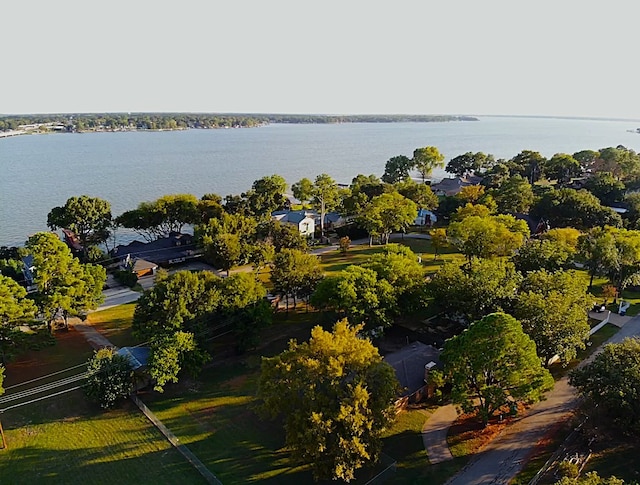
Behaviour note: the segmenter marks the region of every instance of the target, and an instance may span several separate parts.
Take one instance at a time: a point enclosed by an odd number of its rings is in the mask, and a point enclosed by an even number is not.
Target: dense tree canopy
[[[152,241],[161,237],[166,237],[172,232],[181,232],[186,224],[197,224],[201,219],[201,204],[195,196],[190,194],[175,194],[163,196],[153,202],[143,202],[135,209],[127,211],[116,218],[116,223],[123,227],[135,230],[148,241]]]
[[[393,402],[398,386],[393,368],[383,361],[376,348],[367,340],[358,338],[359,326],[350,327],[345,319],[334,326],[333,332],[326,332],[320,326],[313,328],[310,342],[299,344],[292,340],[287,350],[274,358],[263,358],[259,395],[263,402],[263,410],[272,417],[283,416],[285,421],[286,443],[293,453],[294,458],[312,466],[315,479],[338,479],[350,481],[357,469],[377,462],[381,449],[381,436],[394,415]]]
[[[511,316],[503,313],[495,313],[486,316],[473,324],[461,334],[446,341],[441,358],[452,386],[452,399],[468,412],[476,410],[485,425],[498,409],[509,404],[511,400],[517,401],[534,402],[540,400],[543,393],[553,387],[553,379],[550,373],[543,368],[537,355],[535,344],[523,331],[518,321]]]
[[[587,293],[586,283],[575,271],[564,271],[550,272],[540,270],[528,273],[524,278],[514,306],[514,315],[522,324],[523,329],[536,343],[537,352],[543,364],[547,364],[554,355],[558,355],[563,362],[567,363],[575,358],[579,349],[584,349],[589,336],[590,327],[588,319],[588,312],[592,302]]]
[[[247,201],[247,207],[250,214],[259,219],[270,218],[273,211],[283,208],[286,200],[284,193],[287,187],[285,179],[279,175],[270,175],[254,181],[250,190],[242,195]]]
[[[293,296],[294,306],[296,305],[296,300],[311,295],[322,278],[322,271],[320,267],[318,256],[312,255],[296,249],[284,249],[276,255],[272,266],[271,279],[276,290],[283,293],[287,301],[287,310],[288,308],[289,296]]]
[[[390,283],[395,292],[398,308],[407,313],[424,307],[425,301],[425,283],[426,273],[425,269],[420,263],[417,256],[408,247],[395,244],[389,244],[382,253],[375,253],[362,265],[366,268],[373,270],[377,275],[379,279],[383,279]]]
[[[37,287],[36,303],[40,312],[51,331],[53,321],[61,316],[67,325],[69,316],[77,316],[94,309],[104,300],[102,289],[106,280],[106,272],[103,267],[90,264],[82,265],[77,258],[73,257],[68,247],[53,233],[40,232],[30,237],[26,244],[26,250],[33,256],[34,274],[34,281]]]
[[[576,251],[566,244],[560,241],[542,238],[532,238],[524,243],[511,258],[515,265],[517,270],[524,273],[541,269],[549,271],[554,271],[567,268],[574,258]]]
[[[510,175],[521,175],[532,184],[540,180],[544,176],[547,160],[539,152],[528,150],[524,150],[508,161]]]
[[[390,158],[385,165],[385,171],[382,177],[382,181],[386,183],[394,184],[398,182],[404,181],[410,178],[410,172],[414,167],[414,161],[404,155],[400,155]]]
[[[391,232],[400,230],[405,228],[412,224],[417,216],[417,207],[415,203],[396,192],[385,193],[372,199],[358,219],[361,226],[366,229],[370,236],[370,241],[375,236],[381,237],[384,243],[388,243]]]
[[[521,281],[521,275],[515,271],[513,264],[495,259],[472,260],[474,261],[462,267],[454,263],[446,263],[432,278],[427,287],[427,291],[433,299],[433,303],[449,317],[461,318],[467,323],[477,320],[491,312],[500,311],[510,306]]]
[[[497,205],[498,212],[505,214],[528,213],[530,208],[534,201],[534,196],[531,184],[526,179],[519,175],[515,175],[504,180],[499,187],[490,191]]]
[[[491,217],[483,217],[474,215],[451,223],[447,231],[447,235],[451,244],[455,246],[466,256],[469,261],[473,258],[485,258],[495,256],[511,256],[523,243],[529,232],[526,222],[515,219],[511,216],[502,215]]]
[[[488,155],[482,152],[467,152],[451,159],[447,164],[445,170],[450,173],[463,177],[470,174],[491,168],[495,162],[493,155]]]
[[[601,422],[615,425],[616,429],[625,434],[637,437],[640,432],[640,339],[634,338],[615,344],[609,344],[588,364],[572,372],[570,376],[570,383],[578,389],[579,393],[590,401],[593,418]]]
[[[625,185],[610,172],[596,172],[584,182],[584,188],[590,192],[600,200],[601,204],[607,206],[623,200],[625,193]]]
[[[28,298],[26,290],[11,278],[0,274],[0,362],[4,363],[5,358],[11,347],[15,345],[14,333],[18,325],[33,318],[37,309],[32,300]]]
[[[430,210],[435,209],[438,205],[438,197],[436,196],[428,185],[417,183],[410,179],[409,179],[396,184],[395,187],[398,193],[408,199],[414,202],[418,208]]]
[[[315,307],[325,311],[333,311],[341,318],[345,317],[355,324],[365,323],[368,330],[381,326],[389,326],[392,322],[391,318],[397,311],[395,292],[393,286],[387,281],[378,277],[375,271],[359,266],[353,265],[348,267],[337,275],[327,277],[319,283],[311,298],[311,304]]]
[[[128,357],[117,354],[115,350],[111,348],[104,348],[95,352],[92,358],[89,360],[87,368],[87,380],[85,388],[85,392],[88,398],[98,404],[105,409],[113,407],[115,404],[124,399],[130,394],[133,389],[133,373],[131,364]]]
[[[579,162],[569,154],[561,153],[557,153],[550,158],[546,163],[545,170],[545,174],[548,179],[556,180],[559,185],[565,185],[570,182],[574,178],[579,177],[582,173],[582,168]]]
[[[530,213],[535,219],[544,218],[553,227],[573,227],[579,229],[588,229],[594,227],[608,225],[620,227],[622,222],[620,216],[608,207],[603,207],[595,196],[586,190],[577,190],[564,188],[557,190],[550,190],[544,193],[532,207]]]

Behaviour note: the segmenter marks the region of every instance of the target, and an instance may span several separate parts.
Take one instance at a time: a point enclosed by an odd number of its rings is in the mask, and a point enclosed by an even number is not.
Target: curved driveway
[[[566,377],[556,382],[553,390],[547,394],[547,399],[533,405],[528,414],[515,424],[507,429],[455,476],[448,481],[446,485],[508,484],[511,479],[522,469],[526,459],[533,450],[537,442],[560,420],[573,410],[577,404],[578,398],[574,389],[568,383]],[[640,335],[640,315],[630,320],[610,339],[605,343],[618,343],[626,338]],[[589,362],[596,353],[580,365]]]

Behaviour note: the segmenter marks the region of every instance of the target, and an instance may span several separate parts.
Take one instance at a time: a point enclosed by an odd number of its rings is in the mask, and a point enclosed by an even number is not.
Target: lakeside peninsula
[[[435,122],[466,121],[478,121],[476,117],[452,115],[324,115],[302,114],[269,114],[193,113],[104,113],[100,114],[46,114],[18,115],[0,115],[0,137],[54,132],[65,133],[136,131],[161,131],[195,129],[242,128],[262,126],[273,123],[300,124],[349,123]]]

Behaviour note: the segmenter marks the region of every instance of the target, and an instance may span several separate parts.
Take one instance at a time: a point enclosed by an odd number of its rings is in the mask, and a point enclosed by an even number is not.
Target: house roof
[[[297,224],[307,218],[313,219],[313,215],[307,211],[301,210],[299,211],[276,211],[272,213],[272,217],[281,222],[286,222],[290,223]]]
[[[388,363],[395,369],[396,375],[401,386],[404,390],[402,394],[407,395],[412,394],[425,385],[425,366],[431,362],[439,363],[439,359],[440,351],[432,346],[417,341],[413,343],[385,356],[384,360]]]
[[[181,258],[189,258],[194,257],[194,252],[196,248],[191,235],[174,232],[165,238],[160,238],[152,242],[147,243],[136,240],[127,245],[120,246],[116,247],[113,253],[113,257],[125,257],[129,255],[134,258],[144,259],[158,264]]]
[[[128,358],[132,366],[132,370],[135,370],[141,367],[146,366],[150,355],[150,347],[121,347],[117,352],[118,355],[122,355]]]

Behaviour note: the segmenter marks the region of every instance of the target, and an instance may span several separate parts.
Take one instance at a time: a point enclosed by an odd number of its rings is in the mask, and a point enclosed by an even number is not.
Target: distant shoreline
[[[150,114],[94,114],[48,115],[0,116],[0,138],[36,134],[65,133],[127,132],[148,131],[154,132],[163,131],[178,131],[194,129],[213,129],[252,128],[275,124],[323,124],[368,123],[431,122],[480,121],[477,117],[457,115],[347,115],[343,116],[325,115],[268,115],[200,114],[176,113]]]

